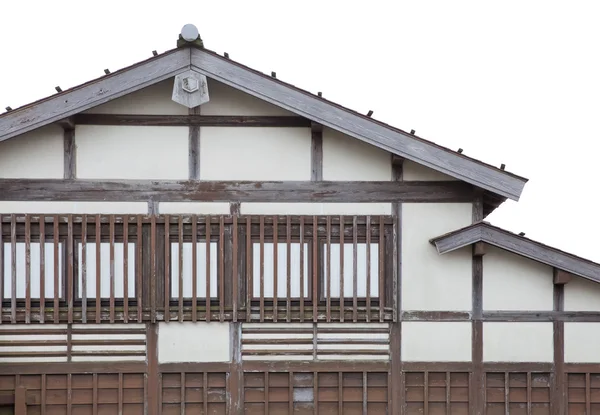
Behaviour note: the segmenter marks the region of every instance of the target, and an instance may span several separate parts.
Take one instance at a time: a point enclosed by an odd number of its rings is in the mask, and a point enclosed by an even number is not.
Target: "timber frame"
[[[348,109],[242,65],[208,50],[186,45],[82,85],[6,113],[0,116],[0,142],[54,122],[58,122],[96,106],[182,73],[190,69],[218,81],[301,116],[324,127],[329,127],[396,155],[416,162],[501,196],[518,201],[527,179],[520,177],[430,142]]]

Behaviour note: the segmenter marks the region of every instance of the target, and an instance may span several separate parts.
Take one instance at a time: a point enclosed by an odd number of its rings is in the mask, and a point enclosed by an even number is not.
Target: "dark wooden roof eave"
[[[483,242],[516,254],[573,274],[595,282],[600,283],[600,264],[563,251],[495,226],[487,222],[479,222],[437,237],[430,240],[441,255],[478,242]]]

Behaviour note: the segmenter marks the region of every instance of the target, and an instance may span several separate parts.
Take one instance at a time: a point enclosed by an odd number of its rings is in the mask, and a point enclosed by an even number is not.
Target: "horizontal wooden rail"
[[[391,321],[396,316],[391,288],[394,279],[391,256],[385,253],[393,252],[393,219],[388,216],[232,216],[167,215],[161,216],[133,215],[13,215],[0,215],[0,296],[2,303],[0,323],[35,322],[67,323],[170,321],[346,321]]]
[[[102,181],[86,180],[30,179],[0,179],[0,200],[9,201],[130,201],[187,202],[191,201],[220,202],[238,201],[243,202],[346,202],[358,203],[390,202],[420,203],[471,202],[474,197],[473,187],[466,183],[457,181],[423,182],[395,182],[391,181],[363,182],[324,181],[318,182],[290,181],[281,182],[219,181],[154,181],[120,180]]]

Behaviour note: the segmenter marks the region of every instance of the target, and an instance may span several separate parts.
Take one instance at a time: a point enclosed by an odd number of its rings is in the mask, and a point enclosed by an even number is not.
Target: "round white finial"
[[[190,42],[196,40],[199,36],[199,32],[197,28],[192,24],[187,24],[182,27],[181,31],[181,35],[183,39]]]

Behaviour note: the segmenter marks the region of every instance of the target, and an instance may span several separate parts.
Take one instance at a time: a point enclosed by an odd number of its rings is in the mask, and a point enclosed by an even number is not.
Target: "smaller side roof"
[[[600,282],[600,264],[594,262],[560,250],[492,225],[487,222],[480,222],[437,237],[430,240],[441,255],[478,242],[483,242],[548,265],[568,272],[595,282]]]

